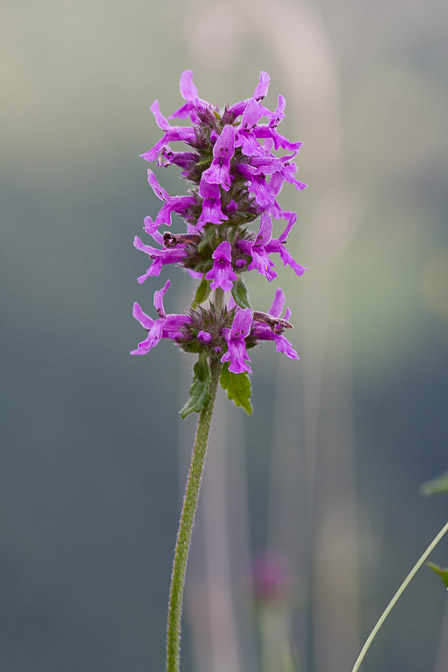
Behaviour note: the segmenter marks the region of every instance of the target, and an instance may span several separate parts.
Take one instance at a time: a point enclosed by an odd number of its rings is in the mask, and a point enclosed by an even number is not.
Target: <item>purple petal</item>
[[[229,370],[231,372],[237,374],[245,372],[252,373],[252,370],[250,366],[250,359],[246,350],[244,341],[238,341],[228,343],[228,351],[221,357],[221,362],[230,361]]]
[[[248,102],[244,111],[242,115],[240,126],[240,131],[248,130],[252,130],[256,125],[259,120],[263,115],[263,110],[259,103],[255,100],[252,97]]]
[[[167,131],[171,129],[171,126],[168,121],[160,111],[159,102],[156,98],[150,109],[155,118],[156,123],[160,129]]]
[[[250,359],[247,353],[245,343],[245,338],[249,335],[253,319],[252,309],[240,309],[236,314],[230,332],[223,334],[227,341],[228,350],[221,359],[221,362],[230,361],[229,371],[235,373],[252,372],[249,364]]]
[[[133,244],[135,248],[146,253],[150,256],[151,256],[160,252],[158,249],[144,244],[138,236],[135,236],[134,239]]]
[[[234,153],[235,129],[231,125],[226,125],[223,129],[221,133],[214,146],[213,151],[214,158],[223,158],[227,160],[231,159]]]
[[[282,244],[279,250],[280,255],[284,265],[289,265],[293,269],[297,276],[301,276],[308,269],[302,266],[295,261],[289,252]]]
[[[205,179],[201,179],[199,190],[199,194],[203,197],[202,211],[197,223],[200,224],[209,222],[218,225],[224,220],[229,218],[223,213],[221,208],[220,191],[218,184],[210,183]]]
[[[270,120],[269,125],[274,128],[278,126],[281,121],[285,118],[284,112],[286,104],[285,98],[280,94],[278,100],[278,105],[275,111],[272,115]]]
[[[217,162],[213,161],[210,167],[203,173],[202,177],[207,181],[212,184],[220,184],[224,190],[229,191],[231,184],[231,180],[229,172],[229,166],[220,164]]]
[[[137,283],[142,284],[146,281],[148,277],[156,277],[160,275],[163,266],[161,258],[156,258],[150,268],[148,268],[146,272],[142,275],[137,278]]]
[[[272,219],[268,213],[262,213],[261,218],[259,230],[256,239],[256,244],[264,246],[270,242],[272,238],[272,234],[273,226]]]
[[[147,177],[149,185],[151,186],[153,190],[155,195],[161,200],[165,202],[169,200],[170,196],[166,191],[159,183],[155,175],[151,169],[147,169]]]
[[[210,287],[214,290],[220,288],[226,291],[231,291],[233,287],[233,282],[237,281],[237,277],[233,270],[231,262],[231,244],[227,241],[222,241],[212,254],[214,261],[213,268],[206,274],[205,278],[212,281]]]
[[[231,244],[227,241],[222,241],[219,245],[214,251],[212,255],[212,259],[222,259],[228,262],[231,262]]]
[[[260,71],[260,77],[259,82],[254,92],[252,97],[258,100],[263,99],[267,95],[269,87],[270,81],[270,77],[267,72]]]
[[[275,293],[273,302],[268,312],[274,317],[280,317],[283,310],[284,305],[285,301],[285,296],[282,290],[278,288]]]
[[[230,166],[230,161],[234,154],[235,148],[235,131],[232,126],[226,125],[216,142],[213,149],[213,154],[214,158],[211,165],[202,175],[207,182],[214,184],[221,184],[226,191],[230,189],[231,184],[231,180],[229,172]]]
[[[144,153],[140,155],[140,158],[144,158],[147,162],[152,162],[156,160],[159,154],[166,145],[166,135],[158,141],[151,149]]]
[[[171,127],[158,142],[148,151],[139,156],[147,161],[151,162],[156,160],[161,151],[168,147],[170,142],[184,142],[188,144],[193,144],[196,138],[194,129],[189,127]]]
[[[251,183],[249,186],[249,192],[253,193],[256,201],[259,206],[264,209],[274,204],[275,200],[274,194],[268,183],[267,185],[264,175],[253,175],[251,179]]]
[[[156,310],[160,317],[165,318],[166,316],[163,304],[163,299],[164,295],[169,288],[171,284],[169,278],[165,284],[163,288],[154,292],[154,306]]]
[[[145,313],[143,311],[139,304],[135,302],[133,305],[133,316],[140,324],[144,328],[150,330],[154,324],[154,320],[149,316]]]
[[[181,94],[185,101],[189,102],[198,99],[198,91],[193,81],[193,70],[185,70],[180,77],[180,90]]]
[[[240,309],[236,314],[231,328],[230,335],[230,339],[239,338],[244,338],[249,335],[253,317],[252,309],[248,308],[245,309]]]
[[[254,134],[259,138],[272,138],[274,142],[274,146],[277,151],[280,147],[288,150],[289,151],[295,151],[299,149],[303,144],[302,142],[292,142],[283,136],[276,132],[273,128],[268,125],[258,125],[254,130]]]
[[[150,350],[158,344],[162,336],[162,322],[159,320],[155,321],[152,327],[149,331],[147,337],[140,343],[138,345],[137,350],[131,351],[130,355],[143,355],[147,354]]]
[[[212,339],[212,335],[208,332],[204,331],[201,330],[198,334],[198,339],[201,343],[205,344],[209,344],[210,343]]]
[[[168,119],[190,117],[193,122],[197,123],[199,120],[196,110],[206,108],[209,104],[205,101],[199,98],[197,89],[193,81],[193,70],[186,70],[181,74],[180,81],[180,91],[182,96],[187,103],[170,115]]]
[[[278,276],[274,269],[275,265],[263,250],[258,251],[254,249],[252,252],[252,262],[248,265],[248,270],[257,270],[257,272],[265,276],[268,280],[270,282]]]
[[[267,95],[270,81],[269,74],[263,71],[260,71],[260,76],[259,81],[255,90],[251,98],[247,99],[243,101],[239,101],[228,109],[229,113],[233,114],[235,118],[242,114],[248,104],[252,99],[259,100],[263,99]]]
[[[183,335],[182,329],[186,324],[190,324],[192,320],[190,316],[183,314],[169,314],[163,321],[163,327],[162,338],[177,338]]]
[[[144,230],[147,234],[151,236],[156,243],[163,245],[163,238],[162,234],[158,231],[159,225],[158,223],[153,221],[151,217],[147,216],[144,219]]]
[[[299,359],[298,354],[289,341],[285,336],[281,335],[274,335],[274,339],[276,346],[276,352],[283,353],[292,359]]]
[[[279,237],[277,240],[278,243],[283,243],[286,241],[293,226],[297,220],[297,213],[292,211],[289,215],[289,220],[287,225],[283,232]]]

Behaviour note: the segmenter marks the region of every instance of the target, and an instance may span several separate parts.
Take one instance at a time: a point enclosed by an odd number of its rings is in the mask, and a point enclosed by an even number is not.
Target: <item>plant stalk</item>
[[[210,401],[208,405],[199,415],[191,461],[186,486],[179,526],[175,550],[171,580],[168,614],[166,657],[166,672],[179,672],[180,658],[180,643],[182,607],[186,573],[189,551],[202,478],[213,409],[222,365],[218,357],[213,357],[210,362],[211,378],[209,388]]]
[[[407,576],[384,611],[365,643],[354,665],[352,672],[358,672],[361,664],[369,648],[390,612],[401,596],[405,589],[424,562],[443,537],[448,531],[448,521],[432,541]]]

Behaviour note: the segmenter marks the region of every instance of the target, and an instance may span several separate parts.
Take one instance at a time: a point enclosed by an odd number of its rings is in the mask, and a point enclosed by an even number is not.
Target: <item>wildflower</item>
[[[145,216],[143,229],[153,242],[149,245],[136,236],[133,245],[150,257],[150,267],[137,280],[142,284],[148,277],[158,276],[165,265],[176,265],[200,281],[190,307],[182,314],[167,314],[163,299],[171,284],[169,279],[154,295],[153,302],[157,317],[148,316],[136,302],[132,314],[148,334],[130,354],[145,355],[163,339],[169,339],[184,351],[197,354],[189,398],[180,413],[183,418],[193,412],[200,413],[173,564],[168,614],[166,672],[179,672],[182,601],[188,552],[198,498],[215,395],[219,382],[228,397],[250,414],[251,383],[248,374],[252,373],[248,349],[264,341],[273,341],[277,351],[298,360],[298,354],[283,333],[292,327],[289,307],[283,314],[285,297],[280,288],[276,290],[273,303],[268,313],[252,309],[243,274],[254,269],[271,283],[277,275],[271,255],[276,254],[300,276],[306,269],[296,262],[286,248],[287,239],[297,219],[296,213],[283,211],[277,199],[285,182],[300,190],[307,186],[296,178],[297,167],[294,160],[302,143],[289,141],[276,130],[284,117],[285,101],[281,95],[273,112],[263,105],[270,83],[269,75],[263,71],[251,97],[220,110],[199,97],[192,70],[186,70],[180,77],[180,91],[185,103],[167,118],[161,112],[158,99],[150,106],[156,122],[163,134],[159,141],[141,156],[148,162],[156,161],[159,167],[179,166],[182,178],[189,183],[187,195],[172,196],[162,187],[153,171],[148,169],[148,183],[162,205],[156,217]],[[272,563],[257,568],[255,591],[269,595],[278,594],[282,583],[282,568]],[[186,231],[175,233],[161,229],[172,226],[173,213],[186,221]],[[286,219],[287,226],[278,237],[274,237],[274,225],[278,219]],[[170,123],[174,119],[188,119],[191,125],[177,126]],[[174,151],[170,144],[180,142],[186,144],[186,150]]]
[[[207,182],[203,177],[200,184],[199,191],[199,195],[203,197],[202,210],[201,214],[197,222],[197,226],[201,225],[202,226],[206,223],[210,223],[218,225],[229,218],[222,211],[219,185]]]
[[[247,349],[267,340],[273,341],[277,351],[297,360],[297,353],[283,332],[292,327],[289,308],[281,318],[285,300],[283,292],[277,288],[272,306],[268,314],[251,308],[243,273],[255,270],[271,283],[277,276],[273,256],[277,254],[299,277],[306,269],[295,260],[287,248],[288,237],[297,220],[296,213],[284,211],[277,200],[285,182],[301,191],[306,185],[297,178],[296,157],[302,143],[290,141],[278,132],[278,127],[285,116],[285,99],[280,95],[274,112],[268,109],[264,102],[269,86],[269,74],[262,72],[252,96],[221,110],[199,97],[191,69],[181,74],[180,91],[185,103],[166,118],[162,113],[157,99],[150,108],[163,136],[142,158],[163,167],[174,165],[180,168],[182,178],[190,184],[187,194],[173,197],[161,186],[154,172],[148,169],[148,183],[162,205],[155,219],[144,217],[144,231],[153,240],[149,245],[136,235],[134,242],[136,248],[149,256],[150,266],[138,279],[139,284],[160,274],[164,266],[173,265],[183,268],[193,277],[201,280],[192,305],[183,315],[165,314],[163,297],[169,286],[169,281],[153,296],[158,318],[154,319],[145,314],[137,303],[134,307],[134,316],[149,333],[132,354],[146,354],[164,338],[168,338],[186,351],[199,353],[202,386],[207,381],[205,357],[218,357],[231,375],[248,374],[251,370]],[[172,227],[173,213],[186,221],[186,231],[182,233],[163,231],[163,227]],[[273,233],[279,219],[286,219],[286,226],[281,234]],[[191,125],[177,126],[172,123],[176,119],[187,119]],[[181,142],[187,147],[175,152],[171,144]],[[219,293],[232,292],[226,300],[217,298]],[[202,389],[201,403],[206,403],[207,396]]]
[[[231,161],[235,151],[235,132],[233,126],[226,125],[223,129],[220,135],[216,141],[213,148],[213,160],[209,168],[203,174],[203,179],[212,184],[219,184],[227,191],[230,189],[231,183],[230,169]]]
[[[155,223],[158,226],[163,225],[171,225],[171,216],[173,212],[181,216],[185,216],[191,207],[195,205],[196,202],[194,198],[189,196],[181,196],[171,197],[160,185],[156,177],[152,171],[148,168],[148,182],[152,188],[155,194],[160,200],[164,201],[164,204],[158,214]]]
[[[171,284],[168,279],[163,288],[154,293],[154,306],[159,315],[158,319],[154,320],[145,313],[143,311],[138,303],[134,303],[133,315],[144,328],[148,330],[148,335],[138,346],[136,350],[134,350],[129,354],[136,355],[144,355],[157,345],[162,338],[169,338],[175,341],[184,337],[184,327],[191,322],[191,318],[186,315],[171,314],[167,315],[164,310],[163,297]]]
[[[222,362],[230,361],[229,371],[237,374],[245,372],[252,372],[249,364],[250,360],[246,350],[245,339],[249,334],[252,322],[252,311],[248,308],[238,310],[235,315],[231,329],[225,333],[225,337],[227,341],[228,350],[221,358]]]
[[[232,268],[231,257],[231,244],[227,241],[223,241],[215,250],[212,255],[214,261],[213,268],[206,274],[205,278],[212,281],[210,286],[213,291],[220,288],[226,291],[232,291],[233,283],[238,278]]]
[[[272,239],[268,241],[265,248],[268,253],[279,253],[284,265],[289,265],[294,271],[300,277],[307,269],[295,261],[285,246],[286,241],[293,226],[297,219],[297,214],[291,212],[288,223],[282,234],[276,239]]]
[[[272,218],[264,212],[261,216],[261,221],[259,231],[255,239],[251,241],[244,240],[239,243],[239,247],[252,259],[247,270],[256,270],[261,274],[265,275],[269,281],[272,281],[278,274],[273,270],[275,266],[271,259],[270,259],[266,250],[266,246],[271,242],[272,236]]]
[[[199,99],[197,88],[193,81],[193,70],[185,70],[180,77],[180,91],[182,96],[187,103],[169,116],[169,119],[180,118],[185,118],[189,116],[191,120],[195,123],[199,121],[197,110],[203,110],[207,108],[208,103],[206,101]]]
[[[185,246],[179,246],[173,249],[158,249],[144,244],[137,235],[134,239],[134,246],[139,250],[148,254],[153,261],[152,265],[147,270],[143,275],[139,276],[138,281],[140,285],[149,277],[160,275],[163,266],[167,264],[177,264],[183,261],[187,255],[187,252]]]
[[[298,354],[289,341],[283,334],[284,330],[293,327],[289,320],[291,316],[291,310],[287,308],[283,318],[280,317],[285,303],[285,296],[280,288],[276,290],[273,303],[268,313],[255,312],[253,318],[253,325],[251,333],[251,338],[256,342],[263,340],[274,340],[277,352],[286,354],[290,359],[299,359]]]

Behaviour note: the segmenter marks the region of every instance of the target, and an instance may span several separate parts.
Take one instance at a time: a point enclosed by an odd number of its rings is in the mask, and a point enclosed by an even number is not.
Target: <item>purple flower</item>
[[[275,150],[278,150],[280,148],[285,149],[288,151],[296,151],[302,146],[303,142],[292,142],[283,136],[278,133],[273,126],[267,125],[258,125],[253,131],[256,137],[261,139],[264,138],[271,138],[274,143]]]
[[[209,168],[203,172],[202,177],[211,184],[220,184],[224,190],[229,191],[231,184],[231,178],[229,173],[230,167],[230,162],[234,154],[235,130],[231,125],[226,125],[218,138],[213,148],[213,160]]]
[[[169,249],[158,249],[144,244],[137,235],[134,239],[134,247],[139,250],[145,252],[153,260],[152,264],[143,275],[138,277],[139,284],[142,284],[147,278],[160,275],[161,270],[163,265],[181,263],[187,256],[187,252],[184,245],[180,245]]]
[[[220,288],[226,291],[231,291],[233,286],[233,282],[237,280],[237,277],[232,268],[231,246],[228,241],[223,241],[218,246],[213,253],[212,257],[214,260],[213,268],[204,276],[209,280],[213,280],[210,286],[212,290]]]
[[[197,88],[193,81],[193,70],[186,70],[181,74],[180,81],[180,91],[182,96],[187,103],[173,113],[168,117],[169,119],[180,118],[185,118],[189,116],[193,123],[197,123],[199,118],[196,112],[197,109],[204,109],[210,104],[199,98]]]
[[[202,209],[202,213],[197,221],[197,225],[203,225],[207,223],[212,223],[217,225],[221,224],[223,220],[228,220],[227,216],[223,214],[221,207],[220,192],[219,184],[212,184],[201,178],[199,193],[203,198]]]
[[[278,194],[284,181],[294,185],[299,191],[304,189],[308,186],[293,176],[297,171],[297,165],[290,160],[298,153],[296,151],[291,157],[287,156],[279,159],[277,164],[278,168],[272,176],[270,185],[272,189],[274,189],[276,194]],[[275,185],[278,184],[278,187]]]
[[[275,195],[266,182],[265,175],[255,175],[252,166],[248,164],[238,164],[236,167],[239,173],[245,177],[247,181],[248,191],[254,194],[256,205],[262,210],[268,209],[275,204]]]
[[[157,160],[157,165],[161,167],[166,167],[172,165],[176,165],[183,169],[181,175],[183,178],[188,179],[190,170],[198,162],[198,155],[193,152],[174,152],[168,147],[163,147]]]
[[[254,92],[252,97],[256,99],[257,101],[265,98],[268,92],[270,81],[270,77],[268,73],[264,71],[260,71],[260,77],[259,82]]]
[[[155,221],[155,226],[166,225],[171,225],[171,215],[173,212],[181,216],[185,216],[193,205],[194,206],[196,202],[193,196],[179,196],[171,197],[161,186],[152,170],[148,169],[147,172],[148,178],[148,182],[152,188],[155,194],[160,200],[164,201],[164,204],[159,212]]]
[[[138,348],[130,352],[131,355],[144,355],[157,345],[162,338],[169,338],[175,341],[184,337],[184,327],[192,322],[191,317],[186,315],[172,314],[166,314],[163,303],[163,299],[164,295],[170,286],[170,280],[167,280],[163,288],[154,293],[154,306],[159,316],[158,320],[154,320],[145,313],[143,311],[138,303],[134,303],[133,312],[133,316],[144,328],[148,330],[148,334],[144,341],[138,344]]]
[[[286,354],[290,359],[299,359],[297,352],[289,341],[283,334],[284,328],[290,328],[293,326],[288,322],[291,316],[291,312],[289,308],[286,309],[284,317],[281,317],[285,301],[285,295],[279,287],[275,293],[273,303],[268,313],[254,312],[252,326],[251,337],[254,341],[267,340],[274,340],[277,352]]]
[[[253,132],[253,130],[256,126],[258,121],[264,114],[262,106],[252,97],[248,102],[242,116],[240,127],[237,133],[237,138],[235,142],[235,147],[241,147],[242,153],[248,156],[263,156],[265,153],[264,148],[261,146]]]
[[[254,99],[258,101],[262,99],[267,95],[270,83],[270,79],[269,74],[263,71],[260,71],[260,75],[259,82],[251,98],[242,101],[235,104],[229,108],[229,112],[234,115],[235,118],[241,115],[244,111],[246,107],[250,100]]]
[[[249,163],[243,163],[237,164],[236,168],[247,180],[249,192],[254,194],[257,205],[262,209],[279,209],[276,197],[280,192],[285,181],[290,183],[300,190],[304,189],[306,185],[295,178],[294,174],[297,170],[297,165],[290,160],[297,154],[296,150],[291,156],[281,157],[277,157],[265,151],[266,153],[252,156]],[[270,175],[269,183],[265,178]]]
[[[206,345],[208,345],[212,340],[212,335],[208,332],[201,330],[200,332],[199,330],[197,337],[200,342]]]
[[[267,243],[265,248],[267,253],[279,253],[284,265],[288,265],[293,269],[297,276],[301,276],[307,269],[296,262],[288,251],[285,246],[286,241],[292,227],[297,219],[297,213],[291,213],[288,224],[282,234],[276,239],[272,239]]]
[[[296,360],[299,356],[282,332],[291,327],[288,308],[283,319],[284,294],[278,289],[270,313],[241,309],[230,296],[226,308],[218,314],[212,298],[209,309],[196,304],[207,299],[209,289],[231,292],[241,272],[255,270],[271,281],[277,276],[272,254],[279,254],[284,265],[290,265],[298,276],[307,270],[295,261],[286,247],[287,238],[297,218],[295,213],[283,211],[277,199],[285,181],[301,190],[306,186],[297,179],[295,158],[302,143],[290,141],[279,133],[277,128],[285,116],[285,99],[280,95],[275,111],[270,111],[262,102],[269,89],[269,75],[263,71],[252,96],[221,111],[199,97],[191,70],[185,70],[180,77],[180,91],[185,103],[167,118],[162,114],[157,99],[150,108],[163,136],[143,157],[148,161],[157,160],[159,166],[177,165],[190,186],[187,195],[172,196],[160,185],[153,171],[148,170],[148,182],[162,205],[155,219],[145,217],[144,230],[155,242],[148,246],[137,236],[134,241],[135,247],[149,255],[152,264],[138,280],[142,284],[148,277],[158,276],[166,264],[179,264],[193,277],[207,280],[199,290],[188,315],[166,315],[162,300],[170,282],[154,294],[154,304],[159,315],[157,321],[146,315],[136,303],[133,314],[147,330],[148,336],[133,353],[144,354],[163,338],[171,338],[189,352],[220,353],[232,373],[251,372],[250,363],[246,348],[264,340],[274,341],[277,350]],[[181,233],[161,232],[160,226],[171,226],[173,213],[185,219],[186,231]],[[273,219],[287,219],[286,228],[278,238],[273,238]],[[171,126],[171,119],[190,119],[191,126]],[[257,234],[247,232],[247,226],[261,216]],[[185,142],[187,151],[174,151],[169,144],[174,142]],[[283,156],[277,156],[277,150],[283,150]]]
[[[275,266],[269,257],[266,248],[271,241],[272,235],[272,230],[273,226],[271,217],[266,213],[262,213],[259,231],[254,241],[240,241],[237,246],[246,254],[252,258],[247,270],[256,270],[261,274],[265,275],[270,282],[278,275],[274,270]]]
[[[149,162],[156,160],[161,150],[171,142],[180,141],[184,142],[188,144],[194,143],[196,137],[194,129],[189,127],[172,127],[166,118],[161,114],[158,101],[156,99],[150,108],[155,118],[157,125],[166,132],[163,137],[149,150],[141,155],[140,156]]]
[[[271,113],[268,115],[270,119],[269,124],[270,128],[276,128],[285,116],[284,112],[286,105],[285,98],[280,94],[278,100],[278,105],[274,113]]]
[[[230,330],[223,330],[225,338],[227,342],[228,350],[221,358],[222,362],[230,361],[229,370],[230,372],[238,374],[246,371],[251,373],[250,360],[246,350],[245,339],[250,333],[252,321],[252,310],[248,308],[246,309],[241,309],[236,312],[232,326]]]

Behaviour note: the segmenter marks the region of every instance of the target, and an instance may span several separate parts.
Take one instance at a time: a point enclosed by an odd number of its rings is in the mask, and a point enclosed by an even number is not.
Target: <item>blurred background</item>
[[[252,304],[267,311],[276,286],[284,288],[295,326],[291,338],[301,362],[287,360],[266,343],[252,353],[254,414],[249,418],[219,398],[189,568],[182,647],[182,672],[250,672],[291,670],[271,653],[289,640],[305,672],[350,671],[363,642],[400,582],[447,519],[447,499],[420,497],[419,485],[447,469],[448,241],[446,188],[448,96],[446,77],[448,16],[445,2],[378,1],[374,3],[284,0],[171,1],[3,0],[1,13],[2,133],[1,185],[2,369],[0,670],[7,672],[140,672],[163,670],[167,595],[182,492],[196,419],[180,420],[178,411],[187,398],[192,359],[165,342],[143,359],[128,355],[144,335],[130,314],[134,299],[151,313],[152,297],[168,275],[139,286],[135,278],[146,270],[146,258],[131,247],[146,214],[154,217],[160,205],[145,181],[147,164],[137,157],[161,137],[148,107],[156,97],[166,115],[182,104],[177,85],[181,71],[192,67],[200,96],[221,106],[250,96],[263,69],[272,75],[267,105],[274,110],[279,92],[287,98],[287,117],[280,130],[290,138],[303,141],[297,176],[311,186],[301,194],[286,185],[279,202],[300,215],[289,245],[294,257],[309,269],[301,279],[283,268],[274,284],[251,278]],[[363,666],[366,672],[439,672],[448,669],[446,592],[436,576],[422,568],[373,645]],[[251,577],[254,559],[274,558],[282,586],[274,604],[266,605]],[[194,282],[171,268],[172,289],[165,302],[170,312],[182,311],[193,292]],[[184,189],[175,168],[156,172],[163,186],[174,195]],[[431,558],[446,567],[448,543],[445,539]],[[260,632],[279,634],[270,651]]]

